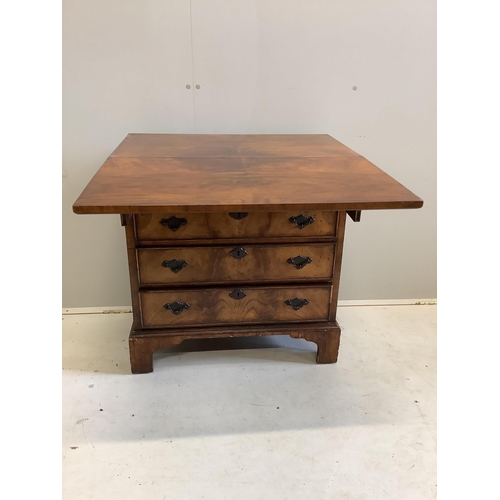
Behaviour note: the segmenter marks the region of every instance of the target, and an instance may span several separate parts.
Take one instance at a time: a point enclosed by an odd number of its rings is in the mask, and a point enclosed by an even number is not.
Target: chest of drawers
[[[329,136],[225,136],[130,134],[107,160],[74,205],[75,213],[119,213],[126,233],[133,311],[133,322],[129,340],[132,373],[152,372],[152,356],[157,349],[189,339],[285,334],[317,343],[317,363],[331,363],[337,360],[341,332],[336,317],[346,216],[359,221],[361,210],[380,208],[418,208],[422,201],[378,168]]]

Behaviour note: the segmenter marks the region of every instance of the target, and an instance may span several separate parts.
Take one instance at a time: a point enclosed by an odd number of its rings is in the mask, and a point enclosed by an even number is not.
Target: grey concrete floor
[[[87,314],[63,316],[63,493],[65,500],[116,499],[178,500],[197,499],[301,499],[367,499],[428,500],[436,497],[436,306],[369,306],[339,308],[338,319],[343,331],[338,363],[330,365],[315,364],[316,345],[302,340],[280,337],[189,342],[155,354],[153,374],[130,375],[127,340],[131,322],[131,314]]]

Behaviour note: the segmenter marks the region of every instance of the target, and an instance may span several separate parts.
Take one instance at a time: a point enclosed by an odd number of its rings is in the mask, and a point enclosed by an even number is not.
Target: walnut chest
[[[362,210],[420,208],[423,201],[367,160],[328,135],[203,135],[129,134],[99,169],[73,206],[74,212],[80,214],[120,214],[126,232],[133,311],[133,322],[129,340],[132,373],[152,372],[152,355],[157,349],[189,339],[284,334],[316,342],[318,363],[331,363],[337,360],[340,332],[336,316],[346,215],[358,222]]]

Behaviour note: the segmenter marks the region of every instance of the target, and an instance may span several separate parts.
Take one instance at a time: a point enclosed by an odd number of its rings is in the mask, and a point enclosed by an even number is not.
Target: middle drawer
[[[138,248],[139,285],[150,285],[208,283],[286,281],[317,280],[329,280],[332,275],[334,244],[285,245],[258,245],[162,248]]]

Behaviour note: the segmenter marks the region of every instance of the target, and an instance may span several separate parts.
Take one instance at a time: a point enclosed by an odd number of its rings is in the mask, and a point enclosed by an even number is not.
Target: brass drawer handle
[[[240,220],[248,216],[248,212],[231,212],[230,214],[229,212],[229,216],[236,220]]]
[[[295,310],[299,310],[300,309],[304,306],[309,304],[309,302],[307,299],[297,298],[297,297],[293,299],[289,299],[285,301],[285,304],[291,307]]]
[[[300,229],[304,229],[307,225],[311,224],[315,221],[314,217],[301,214],[301,215],[297,216],[293,216],[289,218],[289,222],[292,223],[296,224],[296,226]]]
[[[164,218],[160,220],[160,224],[165,227],[168,227],[171,231],[175,232],[183,226],[187,225],[188,221],[184,218],[178,218],[175,216],[171,216],[170,218],[166,219]]]
[[[190,308],[190,304],[186,302],[187,303],[185,303],[177,301],[173,303],[168,303],[164,305],[165,310],[170,310],[173,314],[177,315],[181,313],[183,310],[188,309]]]
[[[184,260],[180,260],[174,259],[173,260],[167,261],[168,260],[163,261],[161,265],[166,268],[169,268],[173,273],[177,273],[179,272],[184,268],[188,266],[188,262]]]
[[[229,298],[230,297],[236,300],[240,300],[246,297],[247,295],[243,290],[239,289],[237,290],[235,290],[229,294]]]
[[[294,265],[296,269],[301,269],[312,262],[312,258],[308,257],[304,257],[300,255],[297,255],[299,256],[293,258],[289,258],[287,261],[289,264]]]
[[[229,253],[233,258],[237,259],[241,259],[248,255],[248,252],[242,247],[236,247]]]

